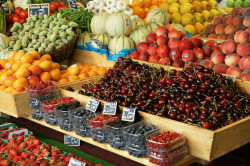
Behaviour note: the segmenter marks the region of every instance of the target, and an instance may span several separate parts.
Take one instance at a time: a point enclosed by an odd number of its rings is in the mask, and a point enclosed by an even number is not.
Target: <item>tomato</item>
[[[18,15],[14,15],[12,19],[13,22],[19,22],[20,19]]]
[[[59,11],[63,11],[61,10],[67,7],[64,6],[59,6],[58,9]]]
[[[49,8],[50,6],[51,11],[57,11],[58,9],[58,3],[57,2],[54,2],[50,3],[50,4]]]
[[[65,8],[70,8],[69,5],[64,5]]]
[[[26,19],[28,16],[28,12],[26,11],[21,11],[19,17],[20,15],[20,18]]]
[[[21,23],[23,23],[25,20],[26,19],[20,18],[18,22]]]
[[[58,6],[63,6],[65,4],[61,1],[56,2],[58,3]]]
[[[13,19],[14,14],[8,14],[10,15],[6,15],[6,24],[8,25],[13,23],[12,19]]]
[[[15,14],[18,15],[19,15],[22,10],[21,7],[17,7],[16,9],[15,7]]]

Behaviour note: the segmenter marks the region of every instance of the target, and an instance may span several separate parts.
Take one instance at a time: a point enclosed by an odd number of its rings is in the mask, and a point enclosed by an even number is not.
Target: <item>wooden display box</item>
[[[189,154],[193,156],[207,161],[211,161],[221,156],[250,142],[250,134],[249,130],[250,122],[250,117],[248,117],[239,121],[214,131],[195,126],[169,119],[150,114],[144,112],[140,112],[140,114],[147,123],[153,124],[162,130],[172,130],[177,131],[181,133],[186,136],[188,141],[187,143],[189,151]],[[87,84],[91,82],[93,83],[97,83],[101,77],[95,78],[91,80],[80,82],[82,81],[76,82],[74,84],[63,86],[61,88],[61,92],[63,96],[68,96],[73,97],[77,100],[84,104],[85,104],[89,101],[90,97],[88,96],[81,95],[75,92],[72,92],[65,90],[68,87],[72,87],[76,90],[81,89],[82,84]],[[104,102],[105,101],[101,101],[103,106]]]

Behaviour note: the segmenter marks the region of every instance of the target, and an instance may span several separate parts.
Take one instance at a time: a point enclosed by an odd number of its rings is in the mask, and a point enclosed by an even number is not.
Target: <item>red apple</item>
[[[157,50],[157,55],[161,57],[164,57],[169,56],[169,50],[168,46],[164,45],[160,45]]]
[[[199,62],[201,63],[198,63],[206,68],[211,69],[213,69],[214,65],[214,64],[211,60],[207,59],[205,59]]]
[[[189,50],[193,49],[193,44],[191,40],[189,39],[184,39],[180,41],[179,45],[179,49],[182,53],[184,50],[191,49]]]
[[[196,37],[192,38],[191,37],[192,44],[193,42],[193,47],[197,47],[201,48],[203,43],[201,39]]]
[[[168,37],[164,35],[162,35],[157,38],[157,43],[159,46],[162,45],[168,45]]]
[[[204,57],[204,53],[202,49],[198,47],[194,47],[196,48],[193,48],[193,51],[197,60],[202,60]]]
[[[226,55],[222,53],[221,50],[217,50],[213,52],[210,58],[211,61],[215,64],[225,63],[224,62],[225,56]]]
[[[163,26],[161,26],[156,29],[156,34],[157,36],[166,35],[167,37],[168,32],[167,28]]]
[[[219,73],[226,74],[226,72],[228,68],[229,67],[225,64],[221,63],[222,64],[216,64],[213,69],[215,73]]]
[[[195,60],[195,56],[193,51],[191,50],[184,50],[182,53],[182,59],[184,62],[188,62],[189,61],[194,62]]]
[[[250,27],[248,27],[245,31],[249,33],[250,35]]]
[[[173,29],[175,30],[170,30],[168,34],[168,37],[169,39],[174,38],[180,39],[181,35],[181,33],[177,30]]]
[[[169,57],[173,60],[171,61],[176,61],[176,60],[181,58],[181,53],[179,49],[171,49],[169,53]]]
[[[232,54],[227,54],[225,58],[225,64],[230,67],[230,66],[234,66],[238,65],[241,57],[239,55],[235,53],[230,53]]]
[[[228,54],[233,53],[236,49],[237,44],[236,43],[234,40],[229,40],[223,43],[222,44],[221,49],[224,54]]]
[[[146,42],[142,42],[137,45],[137,49],[138,53],[146,53],[148,48],[148,44]]]
[[[239,62],[239,65],[240,69],[245,70],[250,70],[250,56],[245,56],[241,58]]]
[[[155,55],[157,52],[158,46],[155,42],[155,44],[150,44],[148,48],[147,53],[150,55]]]
[[[156,54],[154,55],[152,55],[150,56],[148,61],[152,63],[158,63],[160,59],[160,57]]]
[[[213,51],[211,47],[208,45],[204,45],[202,48],[205,55],[205,56],[210,57]]]
[[[244,70],[241,75],[240,79],[242,79],[244,81],[250,81],[250,70]]]
[[[226,72],[226,74],[235,76],[236,78],[240,78],[242,71],[238,66],[232,66],[228,68]]]
[[[171,38],[168,42],[168,47],[171,49],[175,49],[179,48],[179,46],[180,40],[176,38]]]
[[[173,24],[168,24],[167,26],[166,24],[166,29],[167,27],[168,31],[173,30],[176,28],[171,25]]]
[[[136,51],[134,51],[130,53],[130,58],[133,59],[139,59],[140,54]]]
[[[141,53],[139,57],[139,60],[146,61],[148,61],[149,55],[147,52],[145,53]]]
[[[146,42],[149,44],[151,44],[156,43],[157,37],[156,33],[151,32],[151,33],[148,34],[146,38]]]
[[[172,63],[173,68],[174,67],[178,67],[180,68],[184,67],[185,63],[182,59],[178,59],[176,60]]]
[[[169,57],[162,57],[159,61],[158,63],[160,64],[167,65],[171,65],[171,61]]]
[[[239,54],[241,56],[250,56],[250,43],[240,43],[237,47],[237,54]]]

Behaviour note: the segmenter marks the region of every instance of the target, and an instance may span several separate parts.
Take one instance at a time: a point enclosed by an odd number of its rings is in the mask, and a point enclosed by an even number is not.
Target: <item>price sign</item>
[[[122,116],[122,120],[125,121],[134,122],[135,116],[136,108],[134,108],[124,107],[123,110]]]
[[[100,103],[101,102],[93,98],[90,98],[90,99],[85,108],[90,111],[95,112],[96,112],[97,109]]]
[[[5,15],[10,14],[10,8],[7,6],[3,7],[3,8],[5,11]]]
[[[115,115],[116,114],[117,106],[117,102],[105,102],[104,107],[103,114],[111,115]]]
[[[78,160],[73,158],[72,156],[71,158],[68,166],[84,166],[87,164],[85,163],[84,163]]]
[[[32,17],[34,15],[40,16],[38,15],[43,14],[49,15],[49,5],[48,3],[44,4],[46,3],[42,4],[30,4],[28,8],[28,17]]]
[[[70,8],[78,9],[77,4],[75,0],[68,0],[68,5],[69,3]]]
[[[64,135],[64,144],[70,146],[80,146],[80,140],[71,136],[67,135]]]

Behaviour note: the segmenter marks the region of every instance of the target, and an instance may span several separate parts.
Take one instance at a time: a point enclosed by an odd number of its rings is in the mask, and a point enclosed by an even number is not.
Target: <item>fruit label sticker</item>
[[[117,102],[105,102],[104,107],[103,114],[110,115],[115,115],[116,114],[117,106]]]
[[[64,135],[64,144],[70,146],[80,146],[80,140],[74,137],[68,135]]]
[[[96,112],[97,109],[100,103],[100,101],[93,98],[90,98],[90,99],[85,108],[90,111],[95,112]]]
[[[135,116],[136,108],[134,108],[124,107],[123,110],[122,117],[122,121],[125,121],[134,122]]]
[[[85,163],[73,158],[72,156],[68,165],[69,166],[84,166],[87,164]]]
[[[77,4],[75,0],[68,0],[68,5],[69,3],[70,8],[78,9]]]
[[[50,12],[49,7],[49,3],[44,3],[42,4],[30,4],[28,8],[28,17],[32,17],[34,15],[40,16],[38,15],[43,14],[49,15],[49,10]]]

